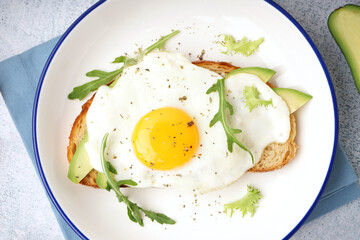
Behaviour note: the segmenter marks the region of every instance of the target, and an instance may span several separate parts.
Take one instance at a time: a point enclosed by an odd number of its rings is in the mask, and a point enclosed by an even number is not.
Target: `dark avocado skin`
[[[342,51],[350,67],[354,81],[360,94],[360,6],[354,5],[349,4],[336,10],[330,14],[328,21],[328,26],[331,33],[337,43]]]

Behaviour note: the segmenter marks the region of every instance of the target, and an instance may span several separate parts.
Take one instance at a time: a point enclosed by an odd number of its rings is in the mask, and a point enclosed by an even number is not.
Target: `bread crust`
[[[89,109],[94,98],[95,94],[93,96],[82,105],[82,109],[80,113],[75,120],[73,124],[69,138],[69,144],[67,148],[67,158],[69,163],[70,163],[76,150],[87,131],[86,117],[88,110]],[[80,184],[98,188],[98,185],[96,184],[97,172],[94,168],[80,181]]]
[[[263,151],[259,162],[252,168],[247,171],[249,172],[266,172],[275,170],[280,168],[286,165],[289,161],[295,157],[295,154],[298,147],[295,142],[296,130],[296,124],[295,117],[292,113],[290,116],[290,132],[288,140],[284,143],[278,143],[274,142],[269,144]]]
[[[295,117],[292,113],[290,116],[290,125],[291,127],[289,139],[284,143],[270,143],[264,150],[259,162],[252,168],[247,171],[249,172],[266,172],[278,169],[286,165],[289,161],[295,157],[295,154],[298,147],[295,142],[296,130],[296,124]],[[73,124],[69,138],[69,144],[67,148],[67,156],[69,163],[70,163],[78,145],[79,145],[87,130],[86,117],[88,110],[94,98],[95,94],[83,104],[81,113],[78,115]],[[229,63],[225,62],[201,61],[195,61],[193,64],[213,71],[223,76],[240,67],[233,66]],[[99,187],[96,183],[97,171],[94,169],[89,172],[85,178],[80,181],[81,184],[97,188]],[[273,84],[267,83],[271,87],[275,87]]]

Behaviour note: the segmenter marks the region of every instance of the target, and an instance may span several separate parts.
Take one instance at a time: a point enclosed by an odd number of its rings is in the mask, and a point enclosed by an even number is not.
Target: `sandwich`
[[[158,222],[172,224],[173,220],[161,214],[156,216],[132,203],[119,191],[120,187],[128,186],[142,188],[154,187],[159,188],[178,188],[185,191],[204,193],[226,187],[234,182],[247,172],[264,172],[276,170],[284,166],[295,157],[297,146],[295,142],[296,130],[296,122],[293,112],[309,100],[311,96],[292,89],[278,88],[268,82],[276,72],[262,67],[241,68],[225,62],[203,61],[190,62],[183,54],[152,50],[162,47],[166,40],[175,35],[177,31],[164,37],[134,58],[123,56],[115,59],[115,63],[123,63],[123,67],[112,72],[92,71],[86,75],[99,77],[90,84],[95,85],[102,83],[95,94],[83,104],[81,112],[74,121],[69,138],[67,157],[70,164],[68,176],[73,182],[96,188],[111,189],[115,191],[119,199],[127,204],[130,219],[143,225],[138,213],[141,209],[145,215]],[[69,98],[82,98],[95,88],[87,86],[74,89]]]

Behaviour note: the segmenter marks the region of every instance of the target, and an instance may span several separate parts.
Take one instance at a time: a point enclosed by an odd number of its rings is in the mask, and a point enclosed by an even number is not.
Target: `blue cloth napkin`
[[[0,63],[0,90],[14,122],[21,136],[28,153],[35,167],[36,166],[32,141],[32,111],[35,93],[40,75],[47,59],[59,38],[55,38],[23,53],[6,60]],[[333,168],[326,187],[316,207],[306,221],[310,221],[338,207],[358,198],[360,195],[360,190],[357,181],[357,177],[342,150],[340,146],[338,145]],[[63,232],[65,239],[80,239],[63,219],[51,203],[55,215]]]

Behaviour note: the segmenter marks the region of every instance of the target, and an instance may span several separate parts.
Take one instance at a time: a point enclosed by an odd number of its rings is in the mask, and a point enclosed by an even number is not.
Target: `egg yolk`
[[[196,126],[191,117],[181,110],[173,107],[164,107],[152,111],[143,116],[138,122],[133,132],[132,141],[136,156],[143,164],[151,169],[158,170],[168,170],[182,165],[189,161],[195,154],[199,144],[199,134]]]

